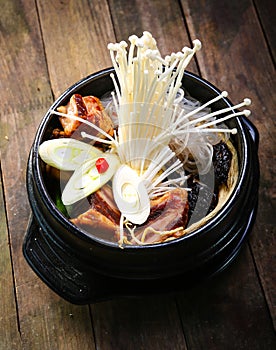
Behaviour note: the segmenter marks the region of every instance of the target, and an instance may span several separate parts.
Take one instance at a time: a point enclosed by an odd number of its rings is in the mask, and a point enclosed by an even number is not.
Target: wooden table
[[[275,155],[275,60],[276,56],[275,7],[272,0],[197,1],[157,0],[77,0],[11,0],[1,1],[0,28],[1,139],[1,161],[0,300],[0,349],[52,350],[61,349],[192,349],[276,349],[274,329],[276,324],[275,260],[275,170],[273,162]],[[189,70],[204,77],[222,90],[227,90],[233,103],[247,96],[253,100],[251,119],[260,132],[259,154],[261,170],[259,208],[257,220],[248,242],[233,265],[215,279],[174,296],[157,296],[112,300],[92,305],[82,306],[71,305],[52,292],[33,272],[22,256],[22,244],[30,212],[25,185],[25,175],[27,159],[36,129],[48,107],[68,86],[91,73],[111,66],[107,43],[128,39],[131,34],[141,35],[144,30],[150,31],[157,40],[163,55],[180,49],[197,37],[203,42],[203,48],[189,66]]]

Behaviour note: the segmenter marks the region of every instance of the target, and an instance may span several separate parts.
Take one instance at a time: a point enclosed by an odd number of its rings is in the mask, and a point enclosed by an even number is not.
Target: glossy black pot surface
[[[142,246],[127,246],[123,249],[114,243],[101,239],[99,235],[92,236],[73,225],[56,207],[47,189],[42,169],[42,163],[38,155],[38,147],[51,133],[56,126],[56,118],[49,111],[42,120],[38,130],[30,153],[27,171],[27,188],[32,214],[23,245],[23,253],[29,264],[43,281],[59,295],[73,303],[82,304],[93,302],[116,296],[131,295],[176,291],[221,271],[235,258],[251,229],[256,213],[258,193],[259,169],[257,152],[258,146],[258,133],[253,124],[244,117],[230,119],[228,126],[238,128],[238,133],[231,138],[238,154],[239,174],[238,182],[226,204],[208,223],[191,233],[180,238],[159,244]],[[108,69],[91,75],[72,86],[52,105],[50,109],[66,104],[72,94],[93,95],[100,97],[114,88],[110,75],[113,69]],[[202,102],[206,102],[221,92],[206,81],[193,74],[186,72],[183,79],[183,86],[195,98]],[[219,109],[232,105],[226,98],[214,104],[213,109]]]

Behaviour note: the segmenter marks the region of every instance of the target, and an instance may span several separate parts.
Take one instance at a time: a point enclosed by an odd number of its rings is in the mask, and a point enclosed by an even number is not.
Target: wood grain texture
[[[264,290],[272,316],[275,330],[276,328],[276,288],[275,284],[276,278],[275,258],[276,236],[276,221],[275,217],[276,203],[276,188],[275,184],[276,170],[275,161],[276,147],[275,140],[276,136],[275,129],[275,100],[271,101],[267,100],[266,93],[263,92],[260,97],[264,102],[261,110],[265,112],[264,129],[266,133],[262,133],[260,149],[262,153],[261,158],[261,168],[265,165],[265,171],[262,171],[261,184],[261,188],[265,188],[264,197],[262,191],[259,192],[262,199],[259,208],[259,218],[253,230],[254,234],[251,242],[259,271],[261,280],[264,286]],[[271,53],[271,58],[275,68],[276,56],[276,30],[275,23],[276,5],[275,1],[270,0],[260,1],[255,1],[257,13],[260,19],[263,31],[263,35],[267,42],[268,48],[268,53]],[[275,88],[273,90],[273,83],[275,87],[276,78],[275,72],[270,64],[266,67],[265,61],[261,68],[264,72],[264,79],[271,77],[271,83],[264,87],[264,91],[272,88],[272,93],[275,97]],[[266,54],[265,60],[269,61],[269,55]],[[263,49],[266,49],[264,44]],[[267,121],[267,115],[269,120]]]
[[[263,34],[268,43],[268,48],[272,55],[272,59],[274,60],[274,65],[276,61],[276,31],[275,20],[276,8],[276,4],[274,0],[255,0],[254,2],[256,6],[257,12],[258,13],[263,30]]]
[[[76,1],[72,0],[64,1],[49,0],[49,1],[38,0],[38,5],[48,67],[51,84],[55,97],[59,96],[62,92],[74,83],[92,73],[111,66],[111,62],[107,46],[109,42],[114,41],[114,34],[106,0],[104,1],[90,1],[86,0]]]
[[[78,349],[89,350],[95,350],[90,314],[88,306],[77,306],[66,302],[59,297],[53,292],[49,290],[41,280],[38,279],[17,287],[18,297],[19,313],[22,341],[23,348],[29,350],[44,350],[63,349],[74,350]]]
[[[52,99],[39,30],[34,1],[26,1],[22,3],[17,1],[12,1],[3,3],[1,14],[1,41],[0,60],[1,102],[0,122],[1,138],[1,160],[9,229],[11,241],[16,284],[21,284],[34,276],[28,273],[29,270],[21,253],[23,238],[30,213],[25,186],[25,174],[28,155],[37,126],[45,111]]]
[[[156,349],[165,350],[169,349],[180,350],[185,350],[186,346],[181,324],[175,302],[172,297],[153,297],[135,298],[112,301],[91,306],[94,323],[96,345],[101,349],[109,350],[118,349],[150,349],[154,350]]]
[[[218,88],[229,91],[230,99],[235,103],[248,96],[252,99],[252,114],[250,118],[257,128],[260,134],[259,155],[261,174],[259,200],[259,210],[255,227],[250,239],[256,265],[258,269],[269,307],[275,325],[275,264],[271,264],[271,260],[275,257],[275,246],[272,242],[276,240],[272,230],[275,225],[275,180],[275,160],[275,109],[276,98],[275,91],[275,72],[271,58],[267,50],[260,25],[252,3],[246,0],[230,2],[213,1],[207,3],[203,1],[196,5],[191,1],[183,1],[183,7],[191,33],[201,39],[204,45],[202,51],[198,55],[199,64],[205,78],[214,83]],[[204,5],[205,15],[200,22],[196,20],[200,14],[200,8]],[[223,18],[219,15],[223,9],[224,13]]]
[[[273,335],[273,330],[271,326],[271,321],[267,313],[266,304],[262,294],[260,286],[256,277],[254,265],[248,247],[242,250],[242,251],[236,262],[222,274],[202,285],[192,289],[178,298],[179,302],[179,307],[188,349],[203,349],[203,348],[215,350],[226,349],[273,349],[276,345],[276,340]]]
[[[0,62],[1,68],[0,75],[2,100],[1,109],[1,128],[2,132],[1,159],[9,231],[14,272],[15,288],[19,312],[18,316],[21,338],[24,349],[53,349],[52,344],[58,344],[56,348],[62,348],[64,343],[63,338],[66,333],[66,348],[71,349],[79,348],[82,341],[77,335],[81,333],[79,327],[86,333],[87,347],[93,349],[94,343],[91,329],[81,326],[81,323],[91,327],[88,308],[72,312],[72,306],[55,296],[53,304],[52,293],[45,285],[41,283],[26,263],[22,253],[22,244],[30,212],[25,185],[25,177],[28,154],[38,125],[44,113],[49,107],[52,102],[52,95],[37,14],[35,1],[29,0],[22,2],[16,0],[3,3],[1,7],[1,41]],[[78,315],[72,321],[69,317],[70,313]],[[16,316],[11,309],[10,320]],[[13,341],[17,342],[17,337],[15,332]],[[6,267],[10,260],[6,256]],[[35,288],[36,284],[40,286],[41,290]],[[70,333],[76,336],[69,337]]]
[[[10,253],[8,232],[2,187],[2,181],[0,175],[0,282],[0,332],[0,349],[5,349],[18,350],[22,348],[17,317],[17,313],[16,304],[14,296],[15,292],[14,291],[13,274],[12,270]]]

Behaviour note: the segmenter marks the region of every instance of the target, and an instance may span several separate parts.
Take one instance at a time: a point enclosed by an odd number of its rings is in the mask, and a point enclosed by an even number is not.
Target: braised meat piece
[[[86,119],[87,111],[86,107],[83,100],[82,96],[78,94],[74,94],[70,99],[69,103],[65,106],[61,106],[57,108],[58,111],[65,114],[77,116]],[[77,128],[81,125],[81,121],[74,120],[68,117],[60,117],[60,122],[63,128],[64,136],[70,137]]]
[[[59,112],[79,117],[88,121],[92,123],[106,132],[111,135],[113,135],[113,124],[111,118],[107,114],[104,109],[100,101],[97,97],[91,96],[87,96],[83,97],[78,94],[74,94],[70,99],[69,103],[65,106],[61,106],[57,108]],[[101,133],[96,130],[77,120],[72,119],[69,117],[60,117],[60,122],[63,128],[63,131],[59,131],[55,130],[56,136],[71,137],[75,133],[79,135],[81,131],[85,131],[91,135],[99,137],[103,137]]]
[[[119,225],[120,219],[121,214],[115,202],[113,197],[112,188],[108,185],[104,185],[103,187],[88,197],[88,200],[92,208],[100,212],[113,222]]]
[[[117,239],[115,234],[118,229],[119,231],[119,226],[100,212],[92,208],[85,212],[86,213],[81,214],[76,218],[71,220],[71,222],[82,229],[99,237],[103,239],[109,240],[117,242]]]
[[[89,232],[91,232],[99,237],[117,242],[117,238],[116,234],[119,230],[120,212],[113,198],[111,186],[105,185],[103,187],[88,197],[88,202],[90,203],[90,207],[85,213],[81,214],[75,219],[71,220],[74,224]]]
[[[177,231],[173,234],[174,233],[161,234],[155,231],[167,232],[165,231],[171,231],[179,227],[185,228],[188,220],[188,207],[189,209],[187,191],[182,188],[177,188],[168,192],[162,196],[156,199],[151,201],[151,208],[150,215],[146,223],[135,230],[135,235],[139,240],[143,240],[143,242],[148,244],[152,243],[161,242],[165,240],[170,237],[176,237],[182,234],[181,231]],[[147,232],[147,234],[143,233]]]

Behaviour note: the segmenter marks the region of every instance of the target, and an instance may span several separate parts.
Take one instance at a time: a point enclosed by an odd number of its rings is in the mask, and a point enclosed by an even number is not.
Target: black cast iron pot
[[[232,128],[236,127],[239,132],[231,137],[238,154],[239,168],[238,182],[227,203],[208,223],[191,233],[178,239],[160,244],[143,246],[127,246],[122,250],[117,244],[105,241],[97,236],[92,236],[73,225],[56,207],[48,191],[43,172],[43,166],[38,153],[38,146],[48,138],[56,124],[57,118],[48,111],[40,124],[30,153],[27,171],[27,188],[32,214],[23,245],[23,252],[27,261],[41,279],[58,294],[72,303],[81,304],[94,302],[117,296],[128,296],[164,292],[171,292],[179,290],[213,275],[221,271],[233,261],[251,229],[256,213],[258,193],[259,171],[257,151],[258,145],[258,133],[253,124],[244,117],[234,118],[227,124]],[[68,102],[71,95],[77,93],[84,95],[92,94],[99,97],[114,88],[110,75],[113,69],[107,69],[91,75],[77,83],[64,92],[50,108],[53,109]],[[195,98],[202,102],[206,102],[220,93],[213,85],[193,74],[186,72],[183,79],[183,86]],[[230,101],[225,98],[214,104],[213,109],[220,109],[231,105]]]

